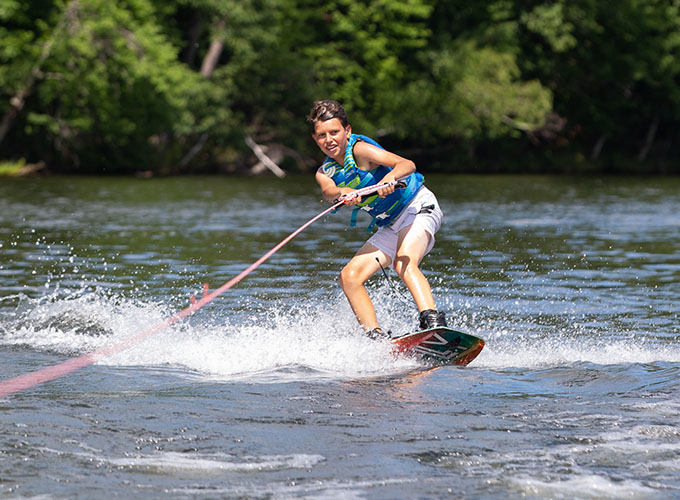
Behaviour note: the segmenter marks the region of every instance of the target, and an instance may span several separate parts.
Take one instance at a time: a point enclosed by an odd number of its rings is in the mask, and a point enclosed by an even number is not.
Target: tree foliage
[[[243,139],[250,135],[273,151],[290,168],[306,168],[304,158],[316,155],[304,117],[314,99],[333,98],[343,102],[355,128],[397,148],[419,148],[425,165],[441,153],[452,171],[459,165],[477,165],[482,172],[488,160],[509,170],[518,169],[518,158],[532,158],[546,169],[587,164],[597,169],[677,172],[680,95],[680,5],[677,0],[623,0],[614,3],[595,0],[491,0],[476,2],[441,0],[153,0],[0,0],[0,159],[45,161],[53,171],[126,173],[141,170],[180,172],[248,164],[251,153]]]

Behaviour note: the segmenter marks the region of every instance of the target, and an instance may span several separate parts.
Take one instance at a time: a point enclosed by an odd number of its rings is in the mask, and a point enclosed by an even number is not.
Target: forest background
[[[544,172],[680,174],[680,0],[493,0],[487,1],[421,0],[0,0],[0,171],[12,172],[28,165],[54,173],[119,174],[142,173],[146,175],[254,171],[268,158],[288,171],[309,171],[321,160],[305,119],[314,99],[333,98],[345,104],[354,130],[373,137],[385,146],[416,161],[421,169],[445,172]]]

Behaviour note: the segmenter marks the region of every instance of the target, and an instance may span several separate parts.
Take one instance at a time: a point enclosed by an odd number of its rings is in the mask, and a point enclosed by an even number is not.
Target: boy
[[[365,243],[339,274],[341,286],[360,324],[371,338],[389,336],[380,329],[374,307],[363,284],[382,267],[392,266],[409,290],[419,310],[420,330],[446,325],[444,312],[437,312],[429,283],[419,268],[420,261],[433,247],[435,234],[441,225],[442,215],[435,195],[423,185],[423,178],[412,161],[385,150],[370,138],[352,133],[344,108],[336,100],[315,101],[307,119],[313,126],[313,139],[327,158],[315,174],[325,200],[333,203],[340,197],[362,187],[404,179],[407,184],[406,188],[395,190],[394,186],[383,188],[375,195],[353,198],[347,204],[356,206],[355,210],[362,209],[374,217],[371,227],[375,224],[380,228]],[[353,223],[356,212],[352,216]]]

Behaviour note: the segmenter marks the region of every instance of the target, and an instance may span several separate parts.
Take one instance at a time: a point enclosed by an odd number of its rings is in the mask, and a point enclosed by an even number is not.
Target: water
[[[237,286],[188,319],[99,362],[58,379],[0,399],[0,498],[253,498],[458,498],[655,499],[680,497],[680,299],[680,179],[580,179],[541,177],[427,177],[447,216],[434,250],[424,263],[440,307],[448,311],[454,326],[485,338],[488,346],[470,366],[427,370],[415,359],[393,357],[386,346],[363,339],[336,282],[337,272],[365,238],[364,230],[347,228],[348,210],[316,222]],[[325,207],[312,179],[213,178],[141,179],[54,178],[0,181],[0,381],[122,341],[185,308],[206,282],[216,289]],[[403,334],[415,324],[415,311],[402,302],[403,287],[378,276],[369,285],[384,327]]]

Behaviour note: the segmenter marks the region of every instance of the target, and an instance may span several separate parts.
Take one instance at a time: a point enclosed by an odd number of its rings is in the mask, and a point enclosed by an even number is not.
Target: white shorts
[[[424,230],[431,235],[425,254],[430,252],[435,242],[435,235],[441,225],[443,215],[435,195],[423,185],[412,201],[390,225],[381,227],[366,241],[386,254],[391,260],[390,266],[393,266],[396,256],[399,231],[411,225],[411,230]]]

